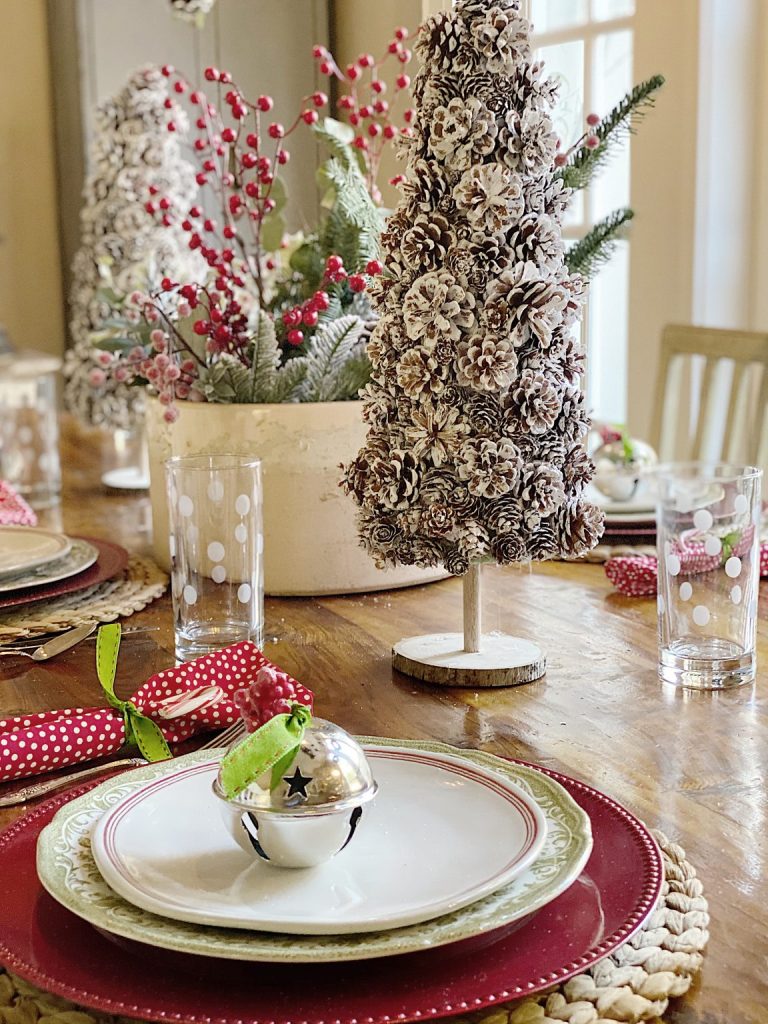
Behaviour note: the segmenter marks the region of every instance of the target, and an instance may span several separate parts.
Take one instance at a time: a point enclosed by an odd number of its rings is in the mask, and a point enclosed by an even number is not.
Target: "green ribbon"
[[[172,754],[160,729],[156,723],[140,712],[132,701],[122,701],[114,693],[114,683],[120,644],[121,628],[119,624],[109,624],[99,628],[97,636],[96,653],[97,675],[110,706],[122,715],[125,729],[126,743],[135,743],[146,761],[155,762],[171,758]]]
[[[223,757],[220,767],[219,782],[226,797],[232,799],[267,772],[272,771],[270,790],[278,785],[283,774],[291,765],[301,745],[306,727],[311,718],[311,711],[305,706],[296,702],[289,713],[276,715],[234,747]]]

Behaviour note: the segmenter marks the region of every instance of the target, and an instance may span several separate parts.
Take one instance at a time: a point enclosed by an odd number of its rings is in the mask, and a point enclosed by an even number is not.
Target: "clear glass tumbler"
[[[263,640],[263,547],[261,466],[259,458],[212,454],[168,459],[165,464],[170,525],[170,546],[176,654],[179,661],[187,661],[248,638],[261,647]]]
[[[660,466],[655,474],[658,484],[657,526],[658,570],[659,673],[663,681],[695,689],[722,689],[754,682],[756,666],[756,626],[759,576],[759,540],[761,509],[761,470],[754,467],[712,463],[685,463]]]
[[[60,365],[59,360],[41,355],[21,353],[2,357],[0,361],[0,478],[8,480],[35,510],[49,508],[60,501],[61,481],[57,403],[57,372]]]

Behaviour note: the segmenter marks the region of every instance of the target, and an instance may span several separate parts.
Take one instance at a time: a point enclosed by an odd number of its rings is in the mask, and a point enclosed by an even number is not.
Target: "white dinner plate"
[[[639,493],[632,499],[627,501],[616,501],[609,498],[597,489],[594,484],[590,484],[585,491],[585,498],[598,505],[609,519],[617,519],[624,518],[625,521],[646,520],[654,517],[656,513],[656,504],[655,491],[647,484],[639,489]]]
[[[45,564],[63,556],[70,550],[71,542],[65,535],[39,528],[24,526],[1,526],[0,531],[0,577],[21,572],[31,568]]]
[[[222,818],[221,801],[211,792],[219,761],[182,767],[175,773],[149,782],[104,815],[91,837],[94,859],[107,883],[124,898],[147,911],[199,924],[309,935],[360,933],[407,926],[457,910],[508,884],[536,859],[546,838],[546,821],[535,801],[510,781],[492,771],[445,754],[391,748],[367,751],[379,790],[373,803],[365,808],[353,842],[325,864],[308,869],[280,869],[248,855],[237,845]]]
[[[531,866],[510,883],[462,909],[413,925],[362,934],[293,935],[200,925],[153,914],[123,899],[106,883],[94,861],[91,842],[94,825],[119,802],[152,781],[176,774],[182,768],[210,763],[211,751],[203,751],[131,771],[109,780],[63,806],[40,835],[37,848],[37,872],[44,889],[64,907],[104,931],[145,944],[189,954],[246,961],[292,963],[340,962],[403,954],[439,946],[486,933],[523,919],[556,898],[579,878],[593,847],[588,816],[559,782],[533,768],[478,751],[462,751],[440,743],[363,738],[366,752],[379,749],[442,754],[498,774],[528,794],[544,812],[547,830],[543,849]],[[485,821],[472,839],[478,848],[494,842],[494,822]]]
[[[71,543],[71,548],[65,555],[45,564],[12,575],[8,574],[0,576],[0,594],[11,591],[24,590],[67,579],[87,569],[97,561],[100,553],[95,546],[82,539],[74,538]]]

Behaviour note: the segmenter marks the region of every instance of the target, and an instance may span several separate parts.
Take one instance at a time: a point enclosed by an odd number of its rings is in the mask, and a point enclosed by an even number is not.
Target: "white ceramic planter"
[[[348,402],[263,405],[232,405],[179,402],[180,416],[174,424],[164,422],[162,405],[150,398],[146,408],[155,555],[162,567],[169,568],[168,523],[163,461],[172,455],[223,453],[256,455],[262,459],[264,495],[264,532],[265,592],[274,595],[317,595],[372,591],[421,584],[446,577],[442,569],[425,570],[409,567],[380,571],[358,543],[354,503],[339,489],[340,464],[351,460],[363,443],[366,429],[361,416],[362,403]]]

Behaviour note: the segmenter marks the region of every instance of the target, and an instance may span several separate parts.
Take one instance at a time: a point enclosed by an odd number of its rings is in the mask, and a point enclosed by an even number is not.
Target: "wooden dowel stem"
[[[482,595],[481,586],[481,563],[472,564],[464,577],[463,586],[464,651],[470,653],[479,652],[481,639],[481,599]]]

